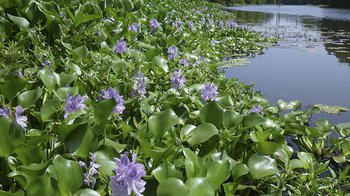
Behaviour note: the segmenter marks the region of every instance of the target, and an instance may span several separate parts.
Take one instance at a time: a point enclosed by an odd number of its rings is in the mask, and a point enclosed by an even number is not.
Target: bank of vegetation
[[[301,101],[279,101],[277,105],[272,105],[250,85],[224,77],[218,67],[232,66],[240,57],[261,52],[263,48],[274,40],[251,30],[243,24],[237,24],[235,16],[201,0],[59,0],[49,1],[3,0],[0,6],[0,195],[7,195],[184,195],[244,195],[279,194],[341,195],[349,190],[350,124],[334,125],[323,118],[315,122],[310,120],[313,114],[320,111],[319,107],[301,107]]]
[[[245,5],[260,4],[258,5],[266,4],[285,5],[319,5],[331,7],[350,7],[350,1],[346,0],[217,0],[217,2],[228,5],[232,5],[236,4]]]

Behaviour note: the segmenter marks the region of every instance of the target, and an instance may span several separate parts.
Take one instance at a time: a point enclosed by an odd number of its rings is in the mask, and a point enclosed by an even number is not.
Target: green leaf
[[[349,110],[349,108],[341,106],[333,106],[321,104],[315,104],[314,107],[316,107],[320,109],[320,111],[332,114],[339,114],[341,112],[345,112]]]
[[[214,189],[215,190],[216,190],[220,187],[222,183],[226,181],[230,176],[231,169],[230,168],[230,162],[227,160],[217,160],[219,161],[214,161],[208,164],[207,174],[206,178],[211,184]]]
[[[190,190],[186,186],[180,179],[174,178],[170,178],[166,179],[159,184],[157,188],[157,195],[160,196],[179,196],[177,195],[186,196],[190,196]]]
[[[44,68],[44,69],[39,70],[38,73],[39,78],[40,78],[48,90],[50,92],[51,92],[57,88],[55,87],[59,87],[61,82],[60,76],[56,73],[50,70]]]
[[[187,141],[191,146],[202,143],[208,140],[213,136],[218,134],[219,131],[218,130],[213,124],[208,123],[204,123],[191,130],[187,136],[189,138]]]
[[[253,154],[249,159],[247,164],[250,171],[254,179],[259,179],[268,176],[276,174],[279,171],[277,167],[277,163],[275,159],[268,157],[270,156],[266,156],[255,154]]]
[[[48,120],[52,117],[52,115],[56,113],[60,106],[60,101],[58,98],[54,98],[50,100],[44,103],[45,104],[41,107],[40,112],[42,122],[44,122]]]
[[[24,141],[24,130],[18,125],[14,122],[11,123],[10,119],[4,117],[0,117],[0,136],[1,134],[0,141],[0,157],[6,157],[13,153],[19,145],[20,146]]]
[[[290,110],[294,109],[292,110],[298,109],[301,105],[301,101],[296,101],[298,100],[292,101],[289,102],[289,103],[283,100],[278,100],[278,105],[281,110]]]
[[[155,169],[152,172],[152,173],[159,183],[160,183],[168,178],[177,178],[182,180],[183,179],[183,175],[182,172],[177,170],[173,164],[166,160],[167,161],[165,161]]]
[[[311,167],[313,167],[314,163],[314,159],[315,159],[313,154],[304,152],[298,152],[297,155],[300,160],[303,164],[304,168],[307,169]]]
[[[243,119],[243,115],[240,114],[235,111],[227,110],[229,111],[225,111],[224,116],[224,126],[227,128],[235,127],[241,124],[241,123]]]
[[[232,107],[234,104],[234,103],[230,95],[229,94],[225,94],[225,95],[218,97],[217,103],[221,104],[220,105],[225,107],[228,108]]]
[[[64,86],[68,85],[77,79],[79,77],[74,73],[69,73],[71,74],[64,73],[60,73],[59,75],[61,79],[61,87],[66,87]]]
[[[116,76],[120,76],[124,74],[124,72],[126,72],[130,66],[130,64],[123,59],[119,59],[121,60],[113,60],[111,64],[112,71],[113,71]]]
[[[94,118],[97,124],[98,125],[99,125],[102,130],[103,130],[113,110],[116,105],[116,101],[113,99],[109,99],[101,101],[97,104],[96,105],[94,109]]]
[[[42,89],[39,87],[36,88],[36,89],[23,92],[22,94],[18,96],[18,101],[19,105],[20,105],[24,108],[26,108],[34,104],[37,99],[42,95]]]
[[[10,15],[11,14],[7,14],[7,15],[11,21],[12,20],[16,25],[18,25],[21,31],[27,31],[29,28],[29,23],[26,18]]]
[[[117,141],[113,141],[107,138],[106,137],[103,141],[102,139],[98,145],[98,147],[103,146],[109,146],[115,149],[117,151],[115,152],[121,153],[122,153],[122,152],[125,148],[128,145],[124,144],[121,144]]]
[[[82,189],[78,191],[76,193],[75,192],[73,196],[100,196],[100,194],[94,190],[87,188],[83,189]]]
[[[26,84],[26,81],[23,79],[19,77],[12,77],[11,79],[7,80],[1,85],[0,86],[0,93],[4,95],[9,101],[12,101],[16,94],[24,88]]]
[[[320,132],[325,133],[330,131],[332,127],[332,123],[330,121],[323,119],[319,119],[316,123],[317,128]]]
[[[62,194],[67,195],[71,195],[71,194],[76,192],[82,186],[83,180],[83,172],[81,167],[78,163],[78,162],[65,159],[61,156],[60,155],[56,155],[56,156],[53,160],[53,164],[56,170],[58,179],[57,178],[58,184],[58,186]]]
[[[65,101],[67,97],[67,93],[68,94],[72,96],[78,95],[79,93],[79,88],[77,87],[64,87],[62,88],[57,89],[59,90],[54,91],[54,93],[59,99],[63,101],[64,99]]]
[[[154,71],[160,72],[158,71],[161,70],[165,72],[166,73],[168,72],[169,68],[165,59],[159,56],[155,56],[152,60],[152,62],[151,62],[154,67]]]
[[[186,181],[186,185],[190,190],[191,196],[211,196],[215,195],[215,190],[207,179],[202,177],[197,177],[195,178],[191,178]]]
[[[200,118],[202,123],[210,123],[215,125],[216,126],[221,126],[223,123],[224,116],[224,112],[220,105],[217,102],[213,101],[204,105],[200,110]]]
[[[347,160],[345,156],[343,155],[345,154],[340,154],[336,156],[333,156],[334,161],[338,163],[345,163]]]
[[[30,182],[32,181],[33,177],[21,171],[14,171],[9,174],[8,173],[8,177],[13,178],[19,183],[22,188],[26,189]],[[0,195],[2,195],[1,193],[0,191]]]
[[[185,162],[185,169],[187,177],[187,178],[199,176],[202,177],[204,177],[206,173],[206,167],[203,160],[196,155],[192,150],[188,148],[184,148],[183,151],[184,156],[186,157]]]
[[[48,195],[57,196],[61,195],[59,189],[57,185],[57,181],[53,178],[45,175],[46,176],[41,176],[33,180],[28,186],[26,193],[27,196]]]
[[[88,56],[89,52],[86,46],[87,45],[83,45],[81,46],[80,46],[76,48],[71,51],[71,55],[76,58],[86,58]]]
[[[165,132],[174,126],[178,123],[179,119],[175,112],[169,108],[164,111],[153,114],[149,119],[148,124],[148,128],[151,132],[156,138],[156,139],[160,139],[164,134]]]
[[[238,179],[240,177],[245,175],[249,173],[249,169],[245,164],[241,163],[237,163],[232,169],[232,173],[231,171],[232,176],[234,179]]]
[[[259,125],[265,122],[265,118],[259,114],[255,112],[254,112],[243,116],[242,123],[243,127],[249,128],[254,127],[257,125]]]

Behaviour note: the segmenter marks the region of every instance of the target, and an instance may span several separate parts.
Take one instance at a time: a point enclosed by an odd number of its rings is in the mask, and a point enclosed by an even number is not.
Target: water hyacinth
[[[263,107],[259,106],[253,106],[252,109],[249,110],[248,113],[258,113],[262,115],[264,114],[264,110]]]
[[[157,20],[153,18],[150,20],[150,30],[152,31],[156,30],[159,26],[159,24]]]
[[[201,93],[201,95],[204,101],[215,101],[217,97],[218,93],[218,91],[217,93],[218,88],[215,84],[211,83],[205,83],[202,88]]]
[[[138,23],[134,23],[128,27],[128,29],[129,31],[138,32],[139,28],[140,28],[140,24]]]
[[[172,87],[175,89],[180,89],[185,86],[186,79],[182,74],[181,68],[180,70],[176,71],[173,72],[170,78],[171,84],[172,82]]]
[[[4,108],[0,109],[0,116],[7,117],[5,118],[10,118],[11,112],[12,111],[8,108],[4,106],[2,107]]]
[[[65,118],[67,118],[70,113],[77,111],[80,109],[84,109],[88,107],[84,103],[87,97],[85,96],[78,95],[74,96],[69,96],[71,95],[67,94],[67,98],[65,107],[64,112],[65,112],[64,117]]]
[[[119,39],[115,45],[113,49],[114,53],[125,53],[127,51],[127,47],[126,43],[123,39]]]
[[[113,111],[113,113],[120,114],[122,114],[124,110],[125,109],[123,96],[119,95],[119,94],[116,90],[111,87],[106,90],[101,90],[101,96],[105,99],[114,99],[116,101],[116,105]]]
[[[169,47],[167,51],[168,53],[168,59],[170,60],[175,59],[178,55],[178,49],[177,47],[173,45],[174,46]]]
[[[179,63],[181,65],[189,66],[190,65],[189,61],[185,58],[184,58],[180,60]]]
[[[218,41],[214,39],[211,40],[211,45],[214,46],[218,43]]]
[[[141,71],[138,71],[135,76],[136,83],[135,84],[134,89],[133,96],[140,95],[141,97],[145,97],[146,91],[146,83],[144,75]]]
[[[218,23],[218,27],[221,29],[225,28],[224,27],[224,22],[220,20]]]
[[[136,158],[136,154],[132,154],[132,160],[131,162],[126,154],[122,154],[120,159],[116,158],[114,160],[118,166],[115,170],[116,175],[110,177],[110,185],[112,192],[111,196],[128,196],[133,193],[138,196],[141,196],[141,194],[145,189],[146,182],[142,179],[146,174],[145,168],[143,164],[137,163]]]
[[[89,153],[90,155],[90,160],[89,167],[87,167],[87,166],[84,162],[80,161],[79,162],[80,166],[84,169],[85,173],[83,175],[83,183],[88,186],[92,189],[94,189],[95,183],[96,183],[96,179],[95,179],[94,175],[99,174],[98,170],[96,169],[98,168],[102,165],[95,163],[96,155],[96,154]]]
[[[41,63],[41,65],[46,66],[51,66],[52,64],[50,60],[45,60],[45,61]]]
[[[189,29],[193,30],[194,28],[194,23],[192,21],[188,21],[188,23],[187,24]]]
[[[205,24],[206,20],[204,17],[202,18],[201,19],[201,25]]]
[[[15,113],[15,117],[17,124],[19,124],[22,128],[26,128],[27,126],[27,117],[23,116],[22,117],[22,112],[23,114],[24,110],[21,106],[17,106],[16,109]]]

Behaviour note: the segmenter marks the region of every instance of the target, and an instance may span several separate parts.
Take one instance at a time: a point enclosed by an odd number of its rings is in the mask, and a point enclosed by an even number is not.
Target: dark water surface
[[[304,106],[311,105],[319,103],[329,105],[336,105],[350,107],[350,10],[341,9],[321,8],[314,6],[244,6],[227,8],[236,14],[236,20],[240,23],[247,24],[253,29],[264,33],[269,36],[274,35],[280,38],[277,45],[265,50],[263,55],[256,56],[250,59],[250,64],[242,67],[235,67],[226,70],[226,77],[235,77],[246,83],[254,82],[256,90],[260,90],[270,102],[275,105],[280,98],[287,101],[296,100],[301,100]],[[344,112],[339,115],[320,113],[315,118],[325,118],[329,119],[335,123],[350,122],[350,112]]]

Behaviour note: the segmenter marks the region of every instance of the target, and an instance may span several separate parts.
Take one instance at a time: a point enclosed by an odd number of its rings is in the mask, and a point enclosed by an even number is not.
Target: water
[[[341,9],[321,8],[314,6],[245,6],[227,8],[236,14],[238,22],[246,24],[255,30],[260,31],[270,36],[272,35],[280,37],[278,44],[265,50],[263,54],[250,59],[250,63],[247,66],[231,68],[226,70],[226,77],[235,77],[246,83],[254,82],[256,90],[260,90],[265,97],[269,100],[271,104],[276,104],[280,98],[287,101],[296,100],[301,100],[304,106],[320,103],[328,105],[336,105],[350,107],[350,10]],[[316,115],[316,118],[324,118],[329,119],[335,123],[350,122],[350,112],[345,112],[338,115],[322,113]]]

